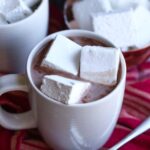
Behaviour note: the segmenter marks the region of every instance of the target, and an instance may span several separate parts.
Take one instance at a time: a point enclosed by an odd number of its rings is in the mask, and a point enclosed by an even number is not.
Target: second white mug
[[[48,31],[49,9],[49,0],[41,0],[41,2],[35,11],[31,15],[24,19],[15,23],[3,25],[0,25],[0,71],[3,72],[13,72],[11,73],[25,72],[25,70],[27,58],[30,52],[35,45],[39,42],[46,36]]]

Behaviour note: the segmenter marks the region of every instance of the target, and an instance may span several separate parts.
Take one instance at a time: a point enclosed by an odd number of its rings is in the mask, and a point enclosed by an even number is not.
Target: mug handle
[[[6,111],[0,106],[0,125],[4,127],[4,128],[16,130],[24,129],[35,128],[37,125],[34,117],[33,114],[32,110],[26,111],[28,112],[14,114]],[[11,91],[17,91],[15,90],[23,91],[27,92],[28,90],[25,80],[25,76],[23,75],[15,74],[11,74],[9,75],[5,75],[1,77],[0,78],[0,96],[5,93]]]

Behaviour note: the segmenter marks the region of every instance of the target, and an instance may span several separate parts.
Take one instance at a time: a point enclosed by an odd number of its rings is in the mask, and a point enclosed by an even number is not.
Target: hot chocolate
[[[48,67],[41,66],[41,63],[43,59],[47,53],[53,41],[51,41],[48,43],[42,48],[41,49],[34,58],[33,60],[32,69],[32,77],[35,84],[39,89],[40,91],[40,87],[42,83],[43,76],[46,75],[58,75],[70,78],[73,79],[82,80],[84,80],[80,78],[78,74],[77,76],[61,71],[58,71],[51,68],[46,68]],[[117,85],[112,86],[108,86],[100,84],[94,83],[92,83],[92,86],[89,91],[86,95],[82,100],[82,102],[86,103],[89,102],[94,101],[103,97],[110,93],[116,86]],[[77,37],[67,37],[72,40],[78,44],[82,46],[88,45],[95,46],[102,46],[107,47],[107,45],[101,41],[99,40],[89,38],[85,37],[79,37],[75,36]],[[118,81],[119,79],[120,74],[119,72],[118,74]],[[119,71],[120,72],[121,69],[119,69]]]

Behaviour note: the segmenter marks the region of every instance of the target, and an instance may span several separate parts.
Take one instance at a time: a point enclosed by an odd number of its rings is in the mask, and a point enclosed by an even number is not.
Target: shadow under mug
[[[37,127],[43,137],[50,147],[55,149],[72,150],[95,150],[103,146],[109,138],[116,124],[121,109],[124,93],[125,84],[126,76],[126,66],[124,58],[121,52],[120,54],[121,74],[120,81],[111,93],[100,99],[96,101],[84,104],[75,104],[70,106],[62,104],[44,95],[35,85],[32,79],[32,62],[34,57],[45,44],[54,39],[56,35],[61,34],[65,36],[78,36],[87,37],[93,39],[97,39],[102,41],[108,44],[108,46],[113,46],[108,41],[97,35],[89,31],[79,30],[67,30],[52,34],[47,37],[42,41],[34,48],[30,54],[27,62],[26,75],[19,75],[15,74],[3,76],[0,79],[0,95],[9,91],[16,90],[29,91],[29,97],[31,106],[31,110],[27,112],[20,114],[12,114],[7,112],[0,106],[0,124],[4,127],[10,129],[24,129]],[[24,80],[27,79],[27,81]]]
[[[10,24],[4,25],[0,25],[0,71],[3,72],[10,72],[14,73],[25,72],[27,58],[30,52],[36,44],[42,40],[47,34],[48,33],[49,7],[49,0],[41,0],[41,1],[39,5],[35,11],[31,15],[24,19],[20,21]]]

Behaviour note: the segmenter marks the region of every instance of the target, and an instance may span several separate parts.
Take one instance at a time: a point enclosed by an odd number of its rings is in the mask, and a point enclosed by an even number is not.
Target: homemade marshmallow
[[[73,4],[73,8],[72,9],[74,16],[74,17],[78,24],[81,29],[83,29],[92,30],[91,15],[91,13],[95,13],[101,11],[107,12],[111,11],[111,6],[109,0],[84,0],[82,1],[78,1]]]
[[[119,64],[120,57],[119,50],[116,48],[112,48],[97,46],[84,46],[81,51],[80,70],[80,77],[82,78],[93,82],[102,84],[107,85],[114,85],[117,83],[117,79]]]
[[[32,7],[39,3],[41,1],[39,0],[0,0],[0,13],[2,13],[5,17],[6,22],[9,21],[7,22],[12,23],[23,19],[27,17],[32,14],[32,9],[29,7]]]
[[[10,12],[11,11],[17,7],[18,5],[19,7],[19,0],[0,0],[0,12],[5,14],[6,13]]]
[[[3,14],[0,13],[0,25],[8,24]]]
[[[25,3],[28,7],[32,7],[39,3],[41,0],[21,0],[25,2]]]
[[[70,73],[74,75],[77,75],[79,70],[80,54],[81,48],[82,47],[71,40],[61,35],[57,35],[57,36],[53,42],[46,56],[43,60],[41,65],[43,66],[52,68],[57,70],[64,71]]]
[[[41,86],[41,90],[44,94],[53,99],[59,102],[66,104],[73,104],[80,103],[82,99],[83,98],[90,87],[90,83],[76,80],[71,79],[56,75],[46,75],[45,77],[44,75],[43,81]]]
[[[135,42],[135,46],[139,48],[142,48],[149,45],[150,43],[150,28],[149,30],[150,26],[150,11],[146,8],[142,6],[139,6],[135,8],[133,16],[133,20],[134,24],[133,22],[136,32],[135,37],[136,41]]]
[[[133,25],[133,11],[132,9],[128,9],[130,10],[121,11],[106,13],[100,13],[94,14],[92,15],[93,21],[93,30],[98,34],[107,39],[111,42],[117,47],[123,47],[134,46],[135,41],[135,37],[134,36],[136,31]]]
[[[10,23],[12,23],[23,19],[32,14],[32,10],[22,3],[23,4],[16,7],[16,8],[9,12],[5,14],[6,20]]]
[[[93,21],[93,30],[100,35],[107,39],[111,42],[117,47],[122,47],[120,48],[129,47],[136,47],[141,48],[150,43],[150,29],[149,31],[150,23],[150,13],[148,9],[142,6],[137,6],[133,9],[130,9],[122,11],[118,11],[107,13],[100,13],[94,14],[92,15]]]
[[[149,8],[149,4],[150,6],[149,2],[150,4],[149,0],[110,0],[111,5],[114,11],[115,10],[123,10],[127,9],[134,8],[134,7],[140,5],[138,6],[143,6],[147,8]]]

